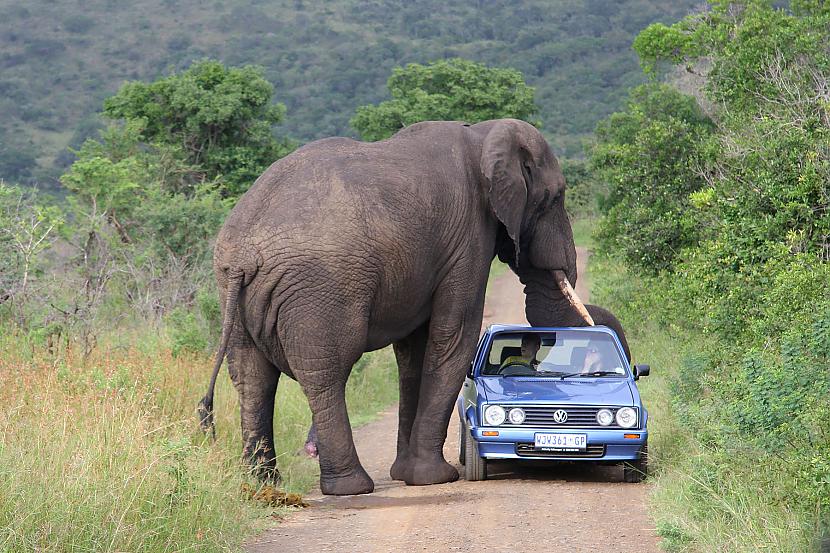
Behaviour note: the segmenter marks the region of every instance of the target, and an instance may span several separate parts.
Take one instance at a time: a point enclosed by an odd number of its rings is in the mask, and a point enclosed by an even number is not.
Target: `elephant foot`
[[[405,481],[407,472],[410,468],[410,457],[398,455],[390,469],[390,476],[392,480]]]
[[[404,479],[407,485],[427,485],[453,482],[459,479],[459,475],[458,471],[441,457],[437,458],[424,459],[415,457],[409,460],[409,466]]]
[[[272,484],[278,484],[281,480],[281,476],[279,471],[276,466],[276,461],[274,457],[270,455],[254,454],[245,453],[242,460],[247,464],[250,474],[254,476],[262,482]]]
[[[363,468],[359,466],[355,472],[347,476],[329,477],[321,474],[320,485],[321,492],[326,495],[355,495],[372,493],[374,489],[374,482],[368,475]]]
[[[250,472],[259,480],[264,483],[276,485],[281,482],[281,475],[276,466],[254,465],[250,467]]]

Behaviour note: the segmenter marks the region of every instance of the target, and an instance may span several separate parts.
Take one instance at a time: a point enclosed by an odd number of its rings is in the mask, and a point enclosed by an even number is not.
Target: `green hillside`
[[[653,21],[675,21],[699,2],[695,0],[476,0],[340,0],[328,2],[302,0],[220,1],[196,0],[31,0],[24,3],[0,1],[0,177],[12,181],[55,178],[72,158],[65,146],[77,146],[101,125],[96,112],[125,80],[151,80],[189,65],[195,59],[211,57],[232,65],[260,64],[276,88],[276,99],[289,107],[286,122],[277,132],[304,141],[331,135],[356,135],[347,123],[358,106],[386,99],[385,82],[394,66],[456,56],[520,70],[535,88],[544,130],[562,153],[575,156],[581,152],[580,140],[602,118],[619,109],[626,88],[643,80],[630,45],[635,34]]]

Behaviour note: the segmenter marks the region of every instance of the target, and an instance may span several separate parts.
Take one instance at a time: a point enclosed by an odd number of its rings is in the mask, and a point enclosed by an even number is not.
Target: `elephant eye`
[[[521,168],[522,166],[523,177],[524,175],[525,180],[529,182],[531,180],[531,176],[532,174],[530,166],[527,162],[523,162]]]

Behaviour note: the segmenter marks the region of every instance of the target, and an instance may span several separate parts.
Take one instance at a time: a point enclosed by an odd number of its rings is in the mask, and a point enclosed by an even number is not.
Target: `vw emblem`
[[[558,409],[553,412],[552,416],[554,421],[555,422],[561,424],[565,423],[568,418],[567,412],[562,409]]]

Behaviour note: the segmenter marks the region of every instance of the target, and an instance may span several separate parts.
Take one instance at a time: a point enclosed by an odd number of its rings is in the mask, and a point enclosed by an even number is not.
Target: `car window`
[[[552,332],[500,332],[494,337],[481,372],[482,375],[525,376],[558,376],[575,373],[593,377],[618,377],[626,375],[625,365],[612,337],[606,333],[567,330]]]

